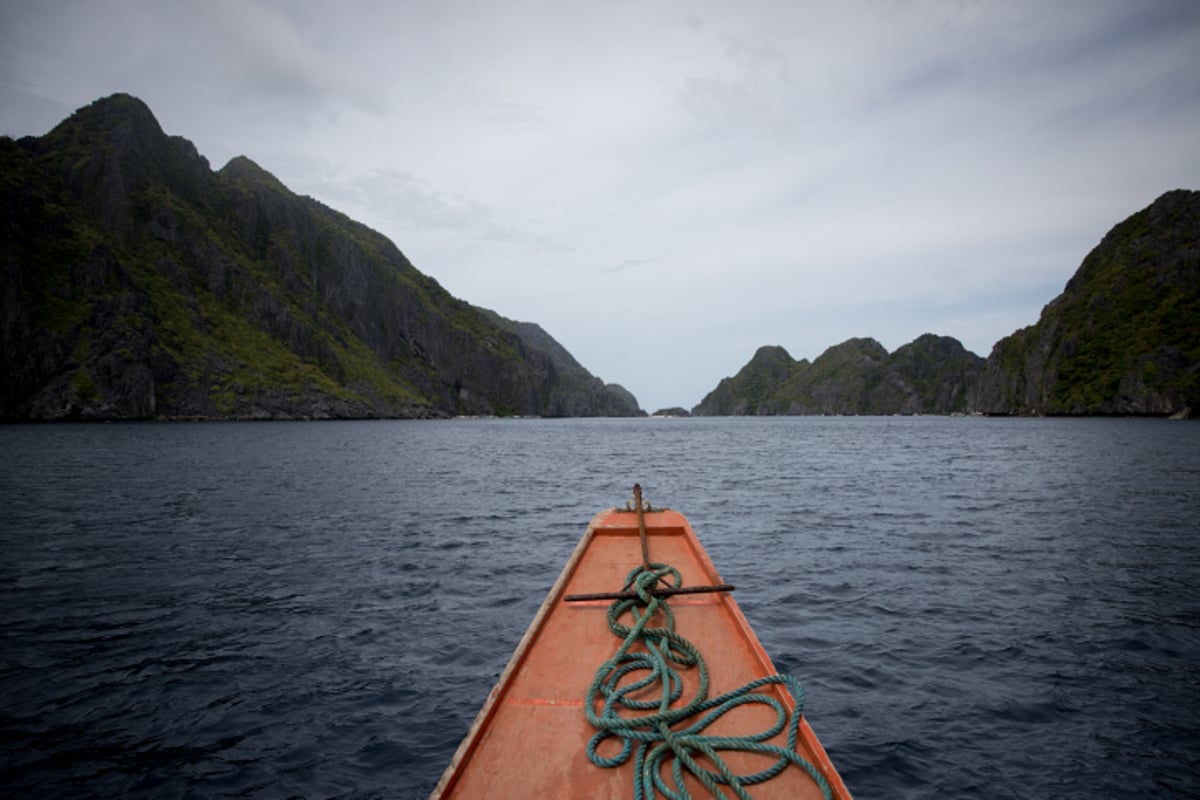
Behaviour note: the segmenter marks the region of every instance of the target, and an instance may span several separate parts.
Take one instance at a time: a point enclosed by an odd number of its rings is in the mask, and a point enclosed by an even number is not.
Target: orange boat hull
[[[613,509],[595,516],[433,792],[431,798],[630,798],[633,790],[633,760],[613,769],[595,766],[584,751],[595,732],[584,712],[585,696],[599,666],[614,654],[622,642],[607,628],[606,613],[611,601],[563,602],[566,595],[619,591],[631,569],[642,562],[637,514]],[[695,644],[709,665],[712,697],[777,671],[729,592],[674,596],[668,601],[675,614],[677,632]],[[723,582],[684,515],[671,511],[651,511],[644,516],[651,561],[670,563],[682,572],[683,586],[713,586]],[[821,791],[806,773],[794,766],[766,782],[747,788],[755,798],[821,798]],[[839,800],[851,797],[815,735],[802,718],[797,752],[820,771]],[[744,706],[714,723],[706,733],[736,735],[766,729],[776,717],[765,705]],[[768,767],[774,760],[750,753],[732,753],[728,761],[742,775]],[[795,706],[791,695],[777,684],[760,690],[773,692],[789,711]],[[700,783],[689,776],[687,785],[695,797],[709,796]],[[685,674],[685,700],[695,687],[695,677]],[[620,745],[608,741],[599,750],[612,757]],[[787,739],[782,732],[770,742],[784,747]]]

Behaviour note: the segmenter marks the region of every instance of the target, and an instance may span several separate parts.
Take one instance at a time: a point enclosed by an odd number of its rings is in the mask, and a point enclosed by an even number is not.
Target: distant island
[[[968,408],[968,395],[978,379],[984,362],[952,338],[926,335],[890,354],[879,342],[869,338],[852,339],[829,349],[811,363],[806,360],[795,361],[782,346],[761,347],[748,364],[733,377],[724,380],[691,411],[694,416],[731,415],[913,414],[965,412]]]
[[[3,385],[0,389],[0,419],[13,420],[418,418],[464,415],[557,416],[645,416],[631,393],[590,374],[538,325],[510,320],[451,296],[435,280],[419,272],[387,238],[310,198],[298,196],[249,159],[239,156],[215,173],[189,140],[164,134],[148,106],[130,95],[117,94],[82,108],[43,137],[0,138],[0,188],[6,224],[0,230],[4,285],[0,313]]]
[[[926,334],[890,353],[870,338],[851,339],[827,350],[812,362],[794,360],[781,346],[763,346],[736,375],[723,380],[691,410],[692,415],[914,414],[1059,415],[1118,415],[1192,417],[1200,407],[1200,192],[1175,189],[1114,227],[1084,260],[1062,293],[1045,307],[1038,322],[999,341],[986,360],[966,350],[956,339]]]

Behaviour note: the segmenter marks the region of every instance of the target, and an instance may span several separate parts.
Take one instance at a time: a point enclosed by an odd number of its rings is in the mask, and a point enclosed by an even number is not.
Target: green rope
[[[659,792],[668,800],[691,800],[684,783],[685,771],[695,776],[717,799],[728,800],[720,787],[727,786],[740,800],[751,800],[745,788],[771,779],[794,763],[810,775],[828,800],[833,796],[825,777],[796,751],[804,694],[803,686],[793,676],[774,675],[758,679],[718,697],[708,698],[709,672],[703,658],[693,644],[675,632],[674,615],[665,598],[652,595],[650,590],[669,578],[671,588],[680,588],[682,580],[677,568],[656,563],[637,567],[628,575],[625,586],[637,592],[638,598],[617,600],[608,607],[608,627],[623,641],[616,653],[599,667],[586,696],[585,709],[589,721],[598,731],[587,744],[587,756],[598,767],[618,767],[634,756],[634,800],[654,800]],[[776,711],[776,722],[767,730],[743,736],[713,736],[702,733],[709,724],[733,708],[748,703],[764,704]],[[734,774],[719,751],[749,751],[777,757],[769,768],[747,775]],[[683,696],[683,684],[679,669],[696,667],[700,684],[693,699],[678,708],[670,707]],[[796,700],[791,715],[776,697],[755,691],[770,684],[784,684]],[[622,739],[621,751],[611,758],[600,755],[597,748],[610,736]],[[652,686],[662,686],[657,700],[637,700],[633,696]],[[767,742],[787,727],[787,748]],[[671,758],[672,786],[662,776],[662,766]],[[650,627],[650,618],[661,610],[664,622],[662,627]],[[696,757],[705,756],[717,769],[708,769],[696,763]],[[619,621],[626,612],[631,612],[635,624],[628,627]],[[621,716],[619,710],[648,713]],[[640,642],[644,649],[632,649]]]

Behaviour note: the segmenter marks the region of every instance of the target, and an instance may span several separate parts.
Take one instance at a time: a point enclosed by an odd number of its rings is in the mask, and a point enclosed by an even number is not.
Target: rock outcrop
[[[1038,322],[998,342],[989,355],[971,405],[984,414],[1021,415],[1146,415],[1183,417],[1200,408],[1200,192],[1177,190],[1162,195],[1153,204],[1115,226],[1088,255],[1060,295],[1045,306]]]
[[[547,382],[552,388],[546,399],[544,416],[564,417],[585,416],[647,416],[638,406],[635,396],[619,384],[606,384],[586,370],[567,350],[536,323],[509,320],[487,309],[477,309],[498,326],[515,334],[531,352],[544,356],[545,365],[540,367]],[[540,357],[537,364],[543,365]]]
[[[795,360],[780,346],[762,347],[735,376],[725,379],[691,411],[693,415],[945,414],[966,411],[968,398],[984,360],[966,350],[956,339],[927,334],[889,354],[879,342],[869,338],[850,339],[825,351],[813,362]]]
[[[457,415],[629,415],[641,413],[633,396],[590,375],[541,329],[505,320],[451,296],[433,279],[419,272],[387,238],[310,198],[297,196],[248,158],[237,157],[216,173],[188,140],[164,134],[150,110],[136,98],[118,94],[81,109],[42,138],[0,139],[0,205],[5,223],[0,232],[0,419],[23,420],[81,419],[419,417]]]
[[[1188,418],[1200,411],[1200,192],[1175,189],[1113,228],[1086,258],[1061,295],[1046,305],[1038,322],[998,342],[985,362],[954,339],[927,334],[889,354],[873,339],[851,339],[826,351],[815,362],[794,361],[782,347],[762,347],[738,374],[722,381],[692,412],[698,415],[981,413],[991,415],[1140,415]]]

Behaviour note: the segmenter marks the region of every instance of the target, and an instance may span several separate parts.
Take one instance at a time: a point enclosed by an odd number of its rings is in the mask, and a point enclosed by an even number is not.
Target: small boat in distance
[[[674,511],[649,509],[635,485],[633,509],[603,511],[592,520],[431,795],[431,800],[446,798],[635,798],[635,781],[644,781],[641,796],[795,798],[850,799],[846,787],[802,714],[803,691],[795,680],[778,674],[684,515]],[[701,663],[688,663],[693,645]]]

